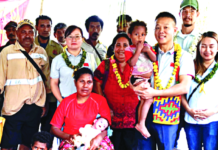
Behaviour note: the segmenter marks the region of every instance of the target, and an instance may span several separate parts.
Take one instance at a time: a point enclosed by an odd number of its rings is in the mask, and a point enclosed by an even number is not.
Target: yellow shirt
[[[50,40],[49,41],[45,49],[49,58],[50,66],[51,66],[52,61],[54,57],[62,53],[63,51],[63,50],[62,46],[55,42],[56,41]],[[38,35],[35,39],[35,43],[38,45],[40,45],[38,39]]]
[[[17,41],[15,45],[11,45],[5,48],[0,54],[0,89],[2,94],[5,85],[5,98],[2,111],[2,115],[12,115],[16,113],[21,109],[24,104],[34,104],[34,103],[38,106],[43,107],[45,103],[46,97],[46,93],[51,93],[50,86],[50,77],[49,79],[50,71],[49,62],[48,57],[45,50],[41,47],[34,44],[32,48],[29,53],[29,54],[33,59],[42,71],[46,77],[47,81],[46,80],[45,87],[42,78],[35,68],[31,63],[20,50],[26,51]]]

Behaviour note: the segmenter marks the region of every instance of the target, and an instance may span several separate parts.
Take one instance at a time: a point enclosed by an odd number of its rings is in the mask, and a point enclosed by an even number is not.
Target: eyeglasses
[[[189,14],[194,15],[196,12],[196,10],[182,10],[182,15],[185,15]]]
[[[78,35],[76,36],[68,36],[67,38],[71,40],[76,39],[74,40],[78,40],[82,37]]]

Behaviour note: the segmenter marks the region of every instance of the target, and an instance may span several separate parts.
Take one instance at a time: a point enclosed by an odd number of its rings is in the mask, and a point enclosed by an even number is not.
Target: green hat
[[[192,6],[193,7],[197,10],[199,9],[198,1],[196,0],[183,0],[180,6],[180,11],[184,8],[188,6]]]

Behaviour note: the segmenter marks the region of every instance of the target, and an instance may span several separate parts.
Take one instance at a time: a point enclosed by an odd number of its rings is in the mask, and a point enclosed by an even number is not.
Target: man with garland
[[[37,18],[36,19],[36,30],[38,31],[38,35],[35,39],[35,43],[45,49],[49,58],[50,68],[51,66],[51,64],[54,57],[63,52],[63,50],[61,46],[59,44],[52,40],[50,40],[50,36],[51,32],[52,21],[50,17],[43,15],[42,15]],[[49,102],[49,106],[47,111],[47,115],[41,119],[41,130],[44,131],[50,132],[50,128],[51,128],[50,122],[57,107],[57,100],[51,92],[47,95],[47,99]]]
[[[175,34],[177,30],[176,23],[176,19],[173,15],[168,12],[162,12],[156,16],[155,37],[158,42],[154,48],[157,57],[157,61],[153,63],[154,65],[154,72],[151,78],[151,82],[152,86],[147,88],[143,91],[136,91],[136,95],[137,94],[145,99],[154,98],[153,106],[151,106],[151,110],[153,107],[153,119],[152,128],[149,132],[151,133],[151,138],[147,139],[144,139],[143,144],[148,145],[149,149],[155,149],[154,142],[157,142],[158,148],[160,150],[171,150],[174,148],[174,144],[176,136],[176,132],[178,127],[180,107],[181,95],[185,94],[188,92],[192,78],[194,75],[194,65],[193,61],[191,57],[186,51],[182,50],[178,44],[173,43],[173,39]]]
[[[34,43],[35,32],[35,28],[32,22],[26,19],[18,24],[16,33],[17,35],[17,41],[4,49],[0,54],[0,93],[4,92],[4,85],[5,87],[5,98],[2,113],[3,116],[6,120],[3,131],[3,135],[1,145],[1,150],[7,150],[16,147],[20,144],[19,149],[25,150],[29,150],[31,146],[31,137],[38,131],[41,117],[44,113],[44,109],[46,98],[46,93],[51,92],[49,84],[50,84],[50,80],[49,76],[50,72],[49,63],[48,57],[45,50],[39,46]],[[37,71],[35,67],[25,55],[29,55],[39,68],[42,72],[43,76]]]
[[[183,21],[182,28],[180,31],[178,31],[174,39],[175,42],[179,44],[182,48],[184,50],[191,54],[193,59],[195,59],[196,55],[196,46],[199,39],[201,35],[195,27],[196,27],[196,21],[199,16],[199,5],[197,0],[183,0],[180,6],[180,12],[179,14]]]
[[[197,58],[196,57],[196,46],[199,39],[201,35],[195,27],[196,27],[196,21],[200,13],[199,12],[199,5],[197,0],[183,0],[180,6],[180,17],[181,17],[183,22],[181,30],[177,32],[176,37],[175,35],[174,41],[179,44],[182,48],[184,50],[191,54],[193,59]],[[174,147],[177,148],[178,146],[178,141],[182,127],[184,127],[184,117],[185,111],[182,105],[181,107],[180,122],[178,128],[176,139]]]
[[[106,58],[107,48],[106,46],[102,44],[99,40],[99,37],[103,29],[103,27],[104,23],[102,19],[97,16],[90,16],[85,22],[85,26],[88,33],[89,33],[89,37],[88,39],[84,39],[82,44],[82,48],[86,51],[94,54],[96,61],[97,65],[99,65],[100,64],[102,60]]]

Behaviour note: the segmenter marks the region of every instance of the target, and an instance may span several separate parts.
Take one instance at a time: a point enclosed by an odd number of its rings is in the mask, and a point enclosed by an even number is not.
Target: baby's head
[[[138,42],[140,42],[144,43],[147,33],[147,25],[146,23],[142,21],[137,20],[133,22],[130,25],[128,32],[128,34],[132,41],[133,45],[137,45]]]
[[[108,120],[102,117],[100,117],[94,120],[94,122],[93,127],[92,125],[93,128],[101,131],[105,130],[108,126],[109,125]]]

